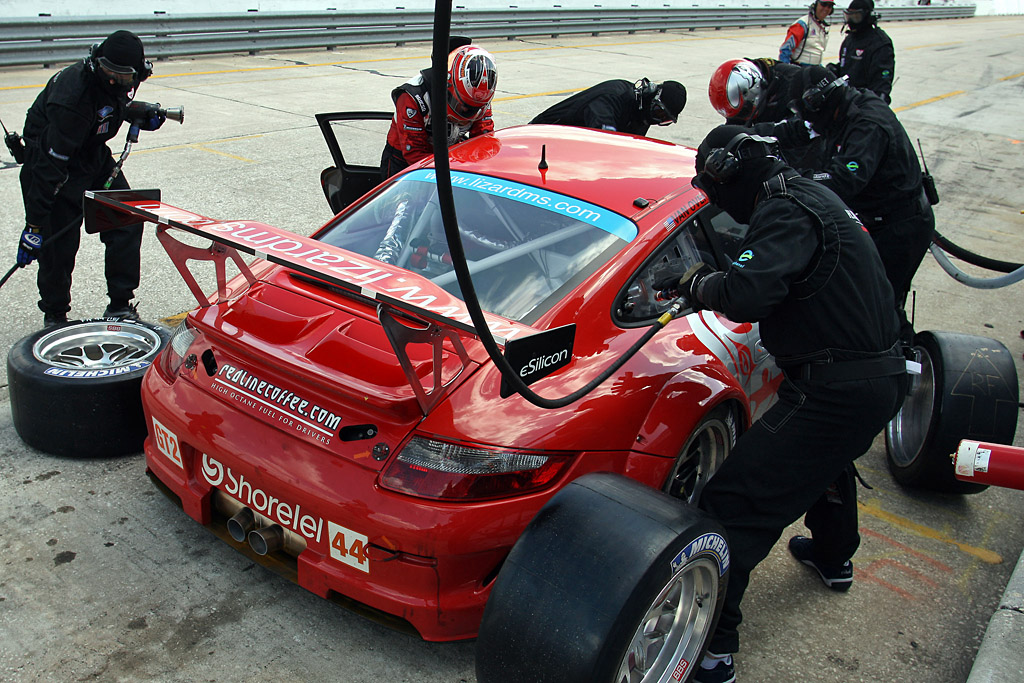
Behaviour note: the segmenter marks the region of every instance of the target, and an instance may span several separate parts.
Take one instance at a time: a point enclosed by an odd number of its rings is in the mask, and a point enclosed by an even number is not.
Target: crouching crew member
[[[666,81],[658,85],[644,78],[634,83],[624,80],[611,80],[597,84],[553,105],[536,116],[530,124],[556,124],[614,131],[646,136],[651,125],[665,126],[676,122],[686,103],[686,88],[676,81]]]

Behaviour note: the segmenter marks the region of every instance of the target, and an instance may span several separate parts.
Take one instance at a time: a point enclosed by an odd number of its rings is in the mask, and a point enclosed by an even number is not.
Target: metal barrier
[[[48,65],[75,61],[86,55],[90,46],[118,28],[133,31],[143,39],[147,57],[152,59],[205,54],[332,48],[343,46],[428,42],[432,39],[433,12],[396,10],[376,12],[329,11],[313,13],[259,12],[212,14],[81,17],[43,17],[0,19],[0,66]],[[611,8],[532,10],[511,9],[491,10],[455,10],[452,19],[452,33],[471,36],[474,40],[549,35],[660,32],[716,28],[786,26],[806,10],[806,6],[789,7],[699,8],[681,9]],[[974,16],[976,5],[929,5],[885,8],[878,11],[884,22],[914,20],[963,18]]]

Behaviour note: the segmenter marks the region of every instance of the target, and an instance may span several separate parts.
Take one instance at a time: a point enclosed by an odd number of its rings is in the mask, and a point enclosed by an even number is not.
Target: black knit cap
[[[670,80],[663,82],[660,97],[662,103],[673,116],[677,117],[685,107],[687,96],[685,87],[681,83]]]
[[[874,9],[874,4],[872,0],[852,0],[848,8],[849,11],[856,11],[861,10],[867,13],[871,13]]]
[[[120,30],[111,34],[103,42],[98,49],[96,56],[104,58],[107,67],[114,71],[123,73],[133,68],[137,73],[142,73],[145,69],[145,62],[143,46],[141,41],[134,33],[124,30]],[[120,71],[115,67],[122,67]]]

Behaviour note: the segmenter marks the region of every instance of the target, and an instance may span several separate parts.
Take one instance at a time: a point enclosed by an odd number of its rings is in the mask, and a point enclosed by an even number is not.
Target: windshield
[[[632,221],[607,209],[548,190],[471,173],[452,172],[452,184],[462,241],[482,309],[527,325],[636,237],[637,229]],[[434,169],[419,169],[405,175],[378,196],[319,235],[320,241],[421,274],[454,295],[462,298],[448,250],[436,194],[436,177]]]

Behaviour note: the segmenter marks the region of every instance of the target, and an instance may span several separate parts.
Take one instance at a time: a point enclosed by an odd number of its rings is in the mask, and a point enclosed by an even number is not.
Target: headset
[[[89,49],[88,56],[86,60],[86,65],[90,71],[95,72],[101,58],[97,56],[101,43],[93,43]],[[146,59],[143,64],[143,68],[141,72],[136,72],[137,81],[140,83],[148,79],[153,74],[153,65],[151,61]]]
[[[660,88],[660,86],[651,82],[648,78],[644,77],[635,82],[634,86],[637,102],[637,108],[642,111],[645,107],[645,103],[654,98]]]
[[[707,157],[704,168],[700,175],[718,184],[727,183],[734,179],[741,169],[743,160],[753,158],[771,158],[778,159],[780,154],[777,138],[746,133],[740,133],[735,136],[723,147],[713,149]]]
[[[829,99],[833,92],[848,85],[847,81],[849,77],[845,75],[830,82],[813,86],[804,92],[801,99],[805,112],[815,113],[819,112]]]

